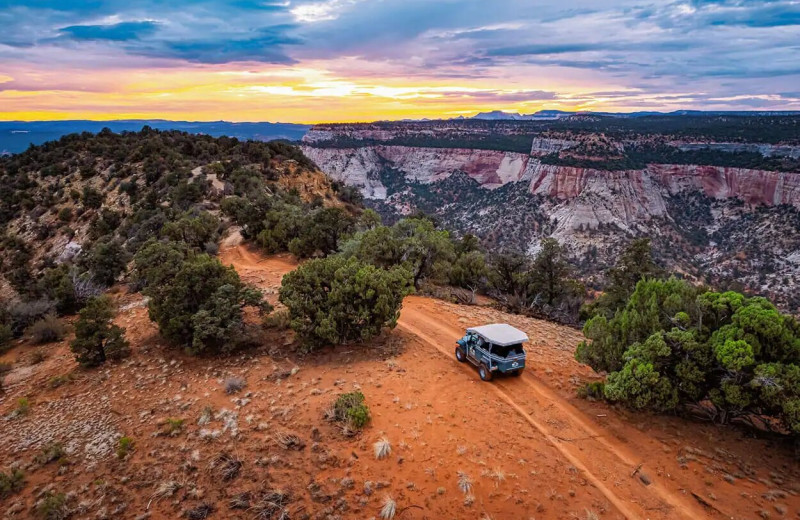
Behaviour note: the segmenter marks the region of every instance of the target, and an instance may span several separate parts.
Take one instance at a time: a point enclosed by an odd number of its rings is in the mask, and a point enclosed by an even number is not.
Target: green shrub
[[[102,296],[91,299],[79,314],[79,318],[75,325],[75,338],[70,345],[77,361],[84,367],[91,367],[98,366],[108,360],[122,359],[130,354],[129,345],[124,336],[125,329],[111,323],[114,314],[112,302],[107,296]]]
[[[177,274],[189,254],[189,249],[187,245],[181,242],[161,241],[151,239],[144,243],[135,255],[134,259],[133,282],[138,289],[143,289],[150,285],[156,286],[166,282]]]
[[[26,332],[35,344],[43,344],[56,342],[62,340],[66,334],[66,326],[57,318],[53,314],[49,314],[29,327]]]
[[[37,517],[43,520],[66,520],[71,514],[67,501],[67,496],[63,493],[53,493],[48,491],[36,504],[35,509]]]
[[[576,358],[597,370],[609,372],[604,390],[605,397],[636,409],[673,412],[685,404],[709,403],[717,409],[716,417],[724,423],[741,416],[756,415],[774,417],[786,431],[800,436],[800,324],[794,317],[781,314],[766,298],[750,297],[731,291],[723,293],[705,292],[682,281],[673,278],[668,280],[641,280],[625,305],[609,319],[600,313],[585,324],[584,333],[588,339],[577,348]]]
[[[196,215],[187,212],[181,216],[178,220],[166,223],[161,231],[161,235],[177,242],[183,242],[196,249],[202,250],[208,242],[215,242],[219,236],[219,230],[220,222],[218,218],[207,211],[203,211]]]
[[[63,222],[67,223],[71,221],[72,219],[72,209],[68,207],[64,207],[59,211],[58,215],[58,219]]]
[[[87,208],[91,208],[96,209],[101,207],[104,200],[104,198],[102,194],[96,190],[88,186],[83,189],[82,197],[83,205]]]
[[[459,287],[476,291],[485,284],[488,276],[488,271],[484,255],[478,251],[470,251],[459,256],[449,272],[449,278],[450,284]]]
[[[24,478],[24,474],[19,469],[12,469],[8,473],[0,472],[0,499],[4,499],[11,495],[20,491],[24,486],[25,481]]]
[[[325,257],[337,250],[340,238],[350,232],[353,228],[355,221],[347,212],[339,208],[319,208],[306,217],[297,232],[297,236],[288,242],[288,249],[291,253],[300,258],[309,258],[318,253]]]
[[[333,411],[333,419],[339,422],[343,422],[352,427],[358,429],[363,428],[370,420],[370,415],[369,410],[365,402],[365,396],[359,391],[340,395],[334,404]]]
[[[34,462],[41,465],[45,465],[57,461],[61,464],[67,463],[67,455],[61,443],[57,442],[51,442],[43,447],[40,452],[34,459]]]
[[[164,425],[165,433],[170,436],[175,436],[182,432],[184,427],[185,419],[179,418],[167,418]]]
[[[65,263],[57,267],[46,269],[39,280],[39,289],[43,295],[55,302],[56,311],[61,315],[67,314],[71,314],[78,310],[78,300],[69,268]]]
[[[22,416],[27,415],[30,411],[30,400],[26,397],[20,397],[17,401],[16,407],[13,413],[18,416]]]
[[[90,271],[97,282],[107,286],[113,285],[117,278],[124,270],[128,261],[128,255],[117,240],[100,240],[93,245],[85,259],[85,265]]]
[[[578,397],[585,399],[601,400],[605,398],[605,383],[602,381],[596,381],[592,382],[589,382],[578,388]]]
[[[392,328],[396,325],[403,298],[413,290],[411,273],[404,268],[398,266],[388,270],[379,268],[352,258],[348,259],[338,255],[309,261],[284,277],[279,297],[281,302],[289,309],[292,328],[311,345],[344,343],[357,340],[367,340],[379,334],[385,326]]]
[[[351,239],[343,244],[341,248],[346,256],[354,256],[360,260],[387,269],[403,266],[411,273],[414,287],[418,288],[423,279],[445,278],[447,267],[455,258],[455,250],[448,231],[437,229],[432,221],[426,218],[405,218],[391,227],[379,226],[357,234]]]
[[[147,250],[147,254],[136,255],[136,270],[148,281],[144,293],[150,297],[148,307],[150,319],[156,322],[162,335],[174,343],[184,345],[190,354],[231,351],[243,333],[243,307],[254,306],[268,312],[272,308],[264,300],[261,292],[243,283],[233,267],[224,267],[220,261],[205,254],[191,254],[184,260],[179,260],[177,250],[168,246],[153,246]],[[167,257],[167,262],[155,264],[150,262],[158,261]]]
[[[119,459],[124,459],[133,451],[134,447],[134,440],[130,437],[124,436],[119,439],[116,452]]]
[[[582,313],[588,317],[601,314],[610,319],[618,309],[624,306],[635,290],[638,282],[643,279],[660,279],[665,277],[665,270],[655,263],[649,237],[632,240],[621,253],[615,266],[607,270],[605,274],[607,284],[602,295],[595,301],[584,306]]]

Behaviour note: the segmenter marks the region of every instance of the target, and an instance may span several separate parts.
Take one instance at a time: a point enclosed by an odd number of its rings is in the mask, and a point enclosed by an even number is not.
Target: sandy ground
[[[140,295],[116,294],[120,310],[117,322],[125,327],[134,352],[128,361],[94,370],[77,369],[65,342],[36,348],[22,341],[0,359],[14,367],[6,377],[7,394],[0,396],[0,470],[22,467],[27,481],[23,492],[0,500],[0,514],[5,518],[33,518],[35,501],[47,492],[65,493],[74,518],[199,518],[199,504],[211,506],[207,518],[259,518],[256,502],[272,489],[288,493],[288,518],[359,519],[377,518],[387,495],[397,502],[397,519],[547,519],[800,518],[800,470],[788,447],[773,441],[750,438],[739,430],[672,418],[635,414],[575,397],[577,386],[598,376],[572,359],[581,334],[575,330],[482,307],[467,307],[415,296],[406,299],[398,328],[371,344],[342,346],[306,358],[293,353],[291,331],[267,331],[260,349],[224,358],[191,358],[165,344],[150,321]],[[520,377],[481,382],[474,368],[453,359],[454,342],[469,324],[508,321],[530,335],[528,370]],[[235,266],[245,280],[261,287],[275,304],[281,277],[297,265],[290,257],[264,257],[240,244],[222,251],[221,260]],[[337,395],[360,388],[372,412],[372,422],[359,436],[347,438],[322,416]],[[61,443],[66,454],[62,460],[44,464],[34,460],[51,443]],[[214,460],[225,454],[242,463],[238,474],[227,480]],[[115,452],[119,437],[132,437],[136,449],[121,461]],[[247,387],[232,396],[223,392],[225,378],[243,377]],[[372,444],[384,437],[391,443],[391,456],[376,461]],[[303,447],[289,450],[279,442],[282,434],[296,435]],[[251,494],[250,508],[233,509],[232,499],[243,493]],[[30,412],[13,417],[20,397],[29,398]],[[170,435],[167,419],[183,419],[182,427]],[[66,382],[54,388],[53,377],[66,375]]]

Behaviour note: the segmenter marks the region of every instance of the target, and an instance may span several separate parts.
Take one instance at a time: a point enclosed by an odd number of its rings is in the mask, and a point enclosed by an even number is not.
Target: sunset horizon
[[[175,2],[167,5],[106,0],[97,2],[8,2],[1,15],[7,29],[0,37],[0,121],[153,119],[204,121],[275,121],[304,124],[429,118],[444,119],[494,110],[528,114],[544,109],[573,111],[800,110],[800,65],[796,59],[800,6],[792,1],[585,2],[579,1],[557,6],[518,1],[500,2],[490,10],[475,0],[447,0],[438,2],[341,0]]]

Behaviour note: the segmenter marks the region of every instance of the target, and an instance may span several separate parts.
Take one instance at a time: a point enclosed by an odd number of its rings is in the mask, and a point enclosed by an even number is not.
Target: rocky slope
[[[525,133],[510,126],[487,130],[464,123],[443,122],[439,125],[343,125],[312,128],[304,140],[303,152],[331,177],[361,189],[371,205],[390,218],[420,209],[440,217],[447,227],[481,236],[490,247],[535,251],[542,236],[553,236],[566,243],[590,282],[631,236],[651,236],[664,261],[673,269],[714,283],[733,283],[776,297],[795,311],[800,302],[792,295],[800,274],[800,235],[796,226],[800,219],[800,171],[781,171],[788,163],[763,163],[773,169],[734,166],[730,164],[760,164],[758,157],[790,160],[800,154],[797,143],[753,143],[719,142],[666,135],[645,135],[608,138],[604,134],[548,131],[532,135],[524,153],[518,151]],[[636,154],[645,144],[673,150],[699,152],[702,160],[719,164],[673,164],[647,163],[641,168],[617,169],[604,166],[623,163],[627,154]],[[471,142],[472,146],[447,146]]]

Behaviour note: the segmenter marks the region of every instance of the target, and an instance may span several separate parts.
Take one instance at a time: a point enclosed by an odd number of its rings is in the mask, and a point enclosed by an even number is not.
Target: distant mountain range
[[[582,115],[589,115],[622,118],[633,118],[651,116],[779,116],[800,115],[800,111],[711,111],[681,110],[670,112],[644,111],[624,113],[618,112],[565,111],[557,110],[544,110],[529,114],[512,113],[496,110],[488,112],[482,112],[470,118],[461,117],[458,119],[499,120],[517,120],[521,121],[536,120],[551,120]]]
[[[36,145],[59,138],[67,134],[86,132],[96,133],[107,127],[115,132],[130,131],[140,131],[145,125],[160,130],[178,130],[198,134],[207,134],[215,137],[224,136],[264,141],[279,139],[299,141],[311,126],[297,124],[260,122],[236,123],[223,121],[207,122],[174,121],[164,120],[121,120],[103,121],[81,120],[66,120],[64,121],[41,121],[33,122],[11,121],[0,121],[0,154],[18,153],[24,151],[32,144]]]
[[[146,125],[158,130],[176,130],[219,137],[224,136],[263,141],[282,139],[299,142],[312,125],[263,122],[250,122],[238,123],[222,121],[203,122],[155,120],[112,120],[108,121],[76,120],[26,122],[22,121],[0,121],[0,155],[22,152],[32,144],[36,145],[59,138],[68,134],[85,132],[96,133],[107,127],[115,132],[130,131],[139,131]],[[650,116],[781,116],[800,115],[800,111],[705,111],[683,110],[668,112],[644,111],[627,113],[547,110],[542,110],[529,115],[496,110],[477,114],[472,117],[459,116],[456,120],[538,121],[555,120],[585,115],[619,118],[636,118]],[[405,122],[422,122],[430,119],[409,120]]]

